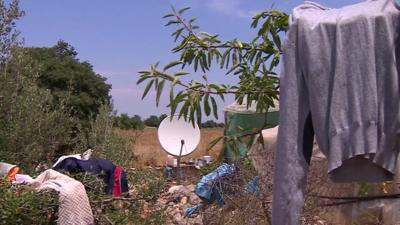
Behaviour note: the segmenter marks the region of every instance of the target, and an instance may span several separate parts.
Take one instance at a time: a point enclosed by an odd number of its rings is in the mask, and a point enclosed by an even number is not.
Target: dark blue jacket
[[[58,164],[52,169],[57,170],[63,170],[67,171],[71,173],[85,172],[89,172],[95,174],[97,174],[102,177],[106,185],[105,192],[111,196],[113,192],[114,180],[114,173],[116,166],[111,161],[104,159],[99,158],[97,159],[81,160],[74,158],[67,158]],[[128,192],[128,185],[127,176],[125,172],[126,171],[122,171],[121,176],[121,186],[122,192]]]

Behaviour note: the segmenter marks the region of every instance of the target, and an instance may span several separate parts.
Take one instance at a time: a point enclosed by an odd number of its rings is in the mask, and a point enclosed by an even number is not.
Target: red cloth
[[[120,166],[116,166],[115,170],[114,171],[114,180],[113,191],[113,195],[114,197],[118,197],[121,196],[122,191],[121,190],[121,176],[122,168]]]

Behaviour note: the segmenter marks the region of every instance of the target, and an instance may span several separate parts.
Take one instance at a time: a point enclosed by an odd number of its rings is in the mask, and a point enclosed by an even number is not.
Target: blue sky
[[[137,114],[144,118],[155,114],[168,113],[166,98],[163,98],[159,107],[155,107],[154,96],[150,96],[141,101],[141,97],[143,86],[136,86],[137,72],[158,61],[165,64],[177,57],[170,52],[174,45],[170,35],[173,31],[173,27],[164,27],[165,20],[160,17],[169,12],[172,4],[178,9],[188,5],[192,8],[186,15],[198,17],[197,23],[202,31],[219,34],[224,41],[236,38],[246,41],[253,37],[255,31],[250,29],[251,18],[254,13],[270,8],[273,3],[275,8],[288,12],[294,7],[304,2],[299,0],[281,0],[277,1],[263,0],[149,0],[145,1],[123,0],[116,1],[104,0],[89,1],[75,0],[20,0],[21,8],[26,11],[26,16],[21,19],[17,25],[22,34],[26,46],[51,46],[61,39],[71,44],[77,50],[79,59],[88,61],[93,65],[96,72],[107,78],[107,82],[113,85],[111,93],[116,110],[120,113]],[[362,0],[321,0],[317,2],[330,7],[338,7],[359,2]],[[210,74],[211,79],[216,82],[231,82],[235,81],[225,76],[223,71],[213,70]],[[228,98],[227,103],[221,103],[220,107],[230,102],[233,98]]]

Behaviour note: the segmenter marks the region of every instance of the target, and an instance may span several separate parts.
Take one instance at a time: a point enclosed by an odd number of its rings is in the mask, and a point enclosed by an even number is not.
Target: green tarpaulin
[[[254,132],[264,127],[268,128],[276,126],[278,124],[279,110],[278,102],[275,103],[275,107],[268,110],[268,112],[257,112],[255,103],[251,104],[247,109],[246,103],[240,104],[236,102],[230,105],[229,105],[224,108],[225,120],[225,132],[224,130],[226,136],[243,136],[241,135]],[[254,141],[254,136],[247,136],[239,139],[242,141],[229,142],[225,142],[223,148],[223,152],[225,160],[230,161],[234,161],[243,158],[246,154],[250,148]]]

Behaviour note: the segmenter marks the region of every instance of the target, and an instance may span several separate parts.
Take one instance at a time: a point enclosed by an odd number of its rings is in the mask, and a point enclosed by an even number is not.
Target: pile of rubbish
[[[169,188],[167,192],[161,194],[161,195],[157,202],[157,210],[164,209],[167,216],[167,224],[175,225],[186,224],[206,224],[204,216],[205,215],[205,211],[209,209],[218,211],[223,209],[227,205],[224,196],[230,188],[225,186],[228,184],[238,176],[238,168],[233,164],[224,163],[219,166],[207,174],[201,177],[196,185],[176,185]],[[248,195],[248,196],[259,192],[258,177],[254,177],[245,185],[239,190],[243,194]]]
[[[95,159],[89,159],[93,151],[89,149],[86,153],[64,156],[60,157],[51,168],[44,171],[34,178],[27,174],[21,174],[19,166],[0,161],[0,177],[10,184],[12,189],[22,191],[24,190],[15,188],[21,186],[26,186],[35,191],[40,192],[46,192],[50,190],[58,194],[58,200],[57,207],[58,211],[56,220],[58,225],[69,224],[94,224],[95,221],[89,199],[84,184],[73,178],[73,174],[90,174],[99,178],[104,182],[102,186],[104,194],[115,197],[119,197],[128,192],[128,185],[127,176],[124,170],[119,166],[114,164],[108,160],[99,158]]]
[[[185,217],[185,211],[189,208],[194,207],[201,203],[201,199],[194,193],[195,185],[190,185],[186,186],[182,185],[177,185],[169,188],[167,192],[161,194],[155,206],[156,210],[164,210],[167,217],[165,225],[203,225],[203,214],[200,212],[192,217]]]

